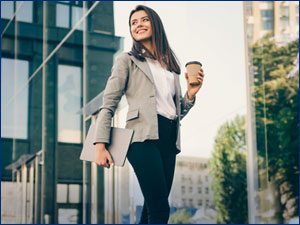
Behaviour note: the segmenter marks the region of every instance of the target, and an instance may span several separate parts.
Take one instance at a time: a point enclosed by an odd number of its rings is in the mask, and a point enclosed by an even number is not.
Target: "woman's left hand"
[[[186,71],[185,75],[186,81],[187,81],[188,93],[189,100],[193,100],[195,96],[202,86],[204,77],[204,72],[202,68],[201,68],[199,72],[198,70],[198,74],[199,74],[197,78],[199,82],[199,84],[197,85],[190,85],[188,81],[188,75]]]

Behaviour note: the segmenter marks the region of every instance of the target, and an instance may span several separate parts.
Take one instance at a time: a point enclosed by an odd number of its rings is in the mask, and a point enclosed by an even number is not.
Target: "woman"
[[[103,102],[96,123],[96,135],[94,143],[96,147],[96,164],[109,168],[113,161],[105,146],[109,142],[112,117],[123,94],[125,93],[129,107],[126,122],[126,127],[135,130],[131,145],[128,151],[127,157],[134,170],[139,182],[145,200],[140,224],[168,223],[170,209],[168,201],[174,174],[176,156],[180,151],[180,121],[188,112],[195,102],[195,96],[201,87],[204,75],[203,70],[199,71],[198,79],[200,84],[196,86],[189,85],[187,75],[185,74],[188,90],[182,99],[179,81],[179,76],[181,72],[173,52],[169,46],[163,25],[157,13],[149,7],[139,5],[130,13],[129,20],[130,33],[133,39],[132,51],[120,54],[116,60],[104,91]]]

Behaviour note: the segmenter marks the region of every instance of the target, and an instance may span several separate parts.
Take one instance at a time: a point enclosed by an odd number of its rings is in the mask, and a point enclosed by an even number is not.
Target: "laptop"
[[[123,167],[126,159],[127,152],[130,146],[134,131],[132,129],[112,127],[111,129],[110,140],[110,144],[105,146],[106,147],[110,154],[114,162],[114,165],[118,166]],[[95,162],[95,157],[96,145],[93,144],[95,136],[96,124],[92,123],[89,129],[88,133],[84,142],[82,151],[80,156],[80,160]]]

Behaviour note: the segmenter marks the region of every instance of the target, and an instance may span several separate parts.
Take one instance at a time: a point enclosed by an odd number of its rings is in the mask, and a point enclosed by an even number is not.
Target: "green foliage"
[[[281,222],[295,216],[299,216],[299,109],[299,70],[294,77],[286,78],[295,65],[293,63],[299,51],[299,39],[284,46],[278,46],[267,36],[253,46],[251,59],[252,59],[254,75],[254,85],[251,89],[253,92],[253,100],[255,104],[256,133],[259,173],[259,186],[261,190],[265,188],[264,183],[268,174],[268,179],[274,181],[280,191],[281,209],[285,212],[281,212]],[[243,117],[236,117],[233,121],[225,123],[219,130],[215,142],[213,156],[209,163],[210,173],[213,179],[212,184],[212,188],[214,192],[214,201],[217,211],[216,223],[248,223],[247,203],[246,167],[245,150],[245,122]]]
[[[287,78],[287,76],[294,66],[293,63],[299,51],[299,39],[284,46],[279,47],[272,41],[267,38],[265,38],[253,46],[253,64],[255,72],[254,75],[254,97],[256,117],[257,150],[259,156],[262,160],[259,164],[259,170],[268,173],[269,179],[274,180],[279,187],[283,184],[288,182],[288,190],[280,194],[287,194],[288,198],[286,202],[281,202],[287,211],[287,203],[289,199],[296,199],[295,204],[291,207],[296,207],[295,214],[288,217],[299,216],[299,207],[298,203],[299,199],[299,119],[299,70],[293,78]]]
[[[170,216],[168,223],[171,224],[190,224],[189,220],[191,217],[191,213],[189,212],[184,208],[183,209],[179,209],[174,213]]]
[[[227,122],[221,126],[215,139],[214,150],[212,159],[209,162],[209,170],[212,177],[212,187],[214,194],[214,204],[217,210],[216,223],[229,224],[227,223],[240,224],[246,224],[248,220],[247,193],[246,166],[246,157],[245,128],[245,117],[236,116],[233,121]]]

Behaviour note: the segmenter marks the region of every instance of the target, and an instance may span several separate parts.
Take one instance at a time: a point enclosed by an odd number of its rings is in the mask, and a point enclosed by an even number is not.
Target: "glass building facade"
[[[137,223],[141,214],[141,193],[133,169],[126,160],[124,168],[113,167],[108,170],[91,163],[79,161],[83,141],[90,125],[96,121],[98,109],[102,102],[102,95],[115,58],[123,49],[123,37],[115,36],[114,17],[114,1],[1,1],[1,190],[1,223],[73,223],[77,224],[118,223]],[[180,176],[174,178],[174,186],[170,195],[171,214],[169,223],[236,223],[299,223],[299,27],[299,3],[294,1],[246,1],[242,3],[243,13],[240,19],[244,21],[246,80],[245,86],[247,111],[245,115],[223,125],[216,136],[213,157],[209,159],[178,158],[176,166]],[[114,126],[125,127],[128,104],[123,96],[112,122]]]
[[[2,190],[7,190],[8,195],[3,196],[1,218],[4,223],[104,223],[103,204],[104,195],[103,186],[103,168],[97,167],[93,168],[79,160],[84,135],[91,119],[79,112],[84,106],[102,92],[110,73],[115,54],[122,49],[122,38],[114,36],[114,13],[113,2],[51,1],[40,2],[36,1],[1,1],[1,145],[1,178]],[[97,194],[91,192],[92,185],[97,185]],[[19,202],[10,207],[9,202]],[[92,196],[97,205],[91,201]]]
[[[247,94],[248,98],[247,117],[247,142],[248,152],[247,159],[249,222],[254,223],[299,223],[299,33],[298,20],[299,2],[286,1],[254,2],[244,2],[245,33],[247,76]]]

